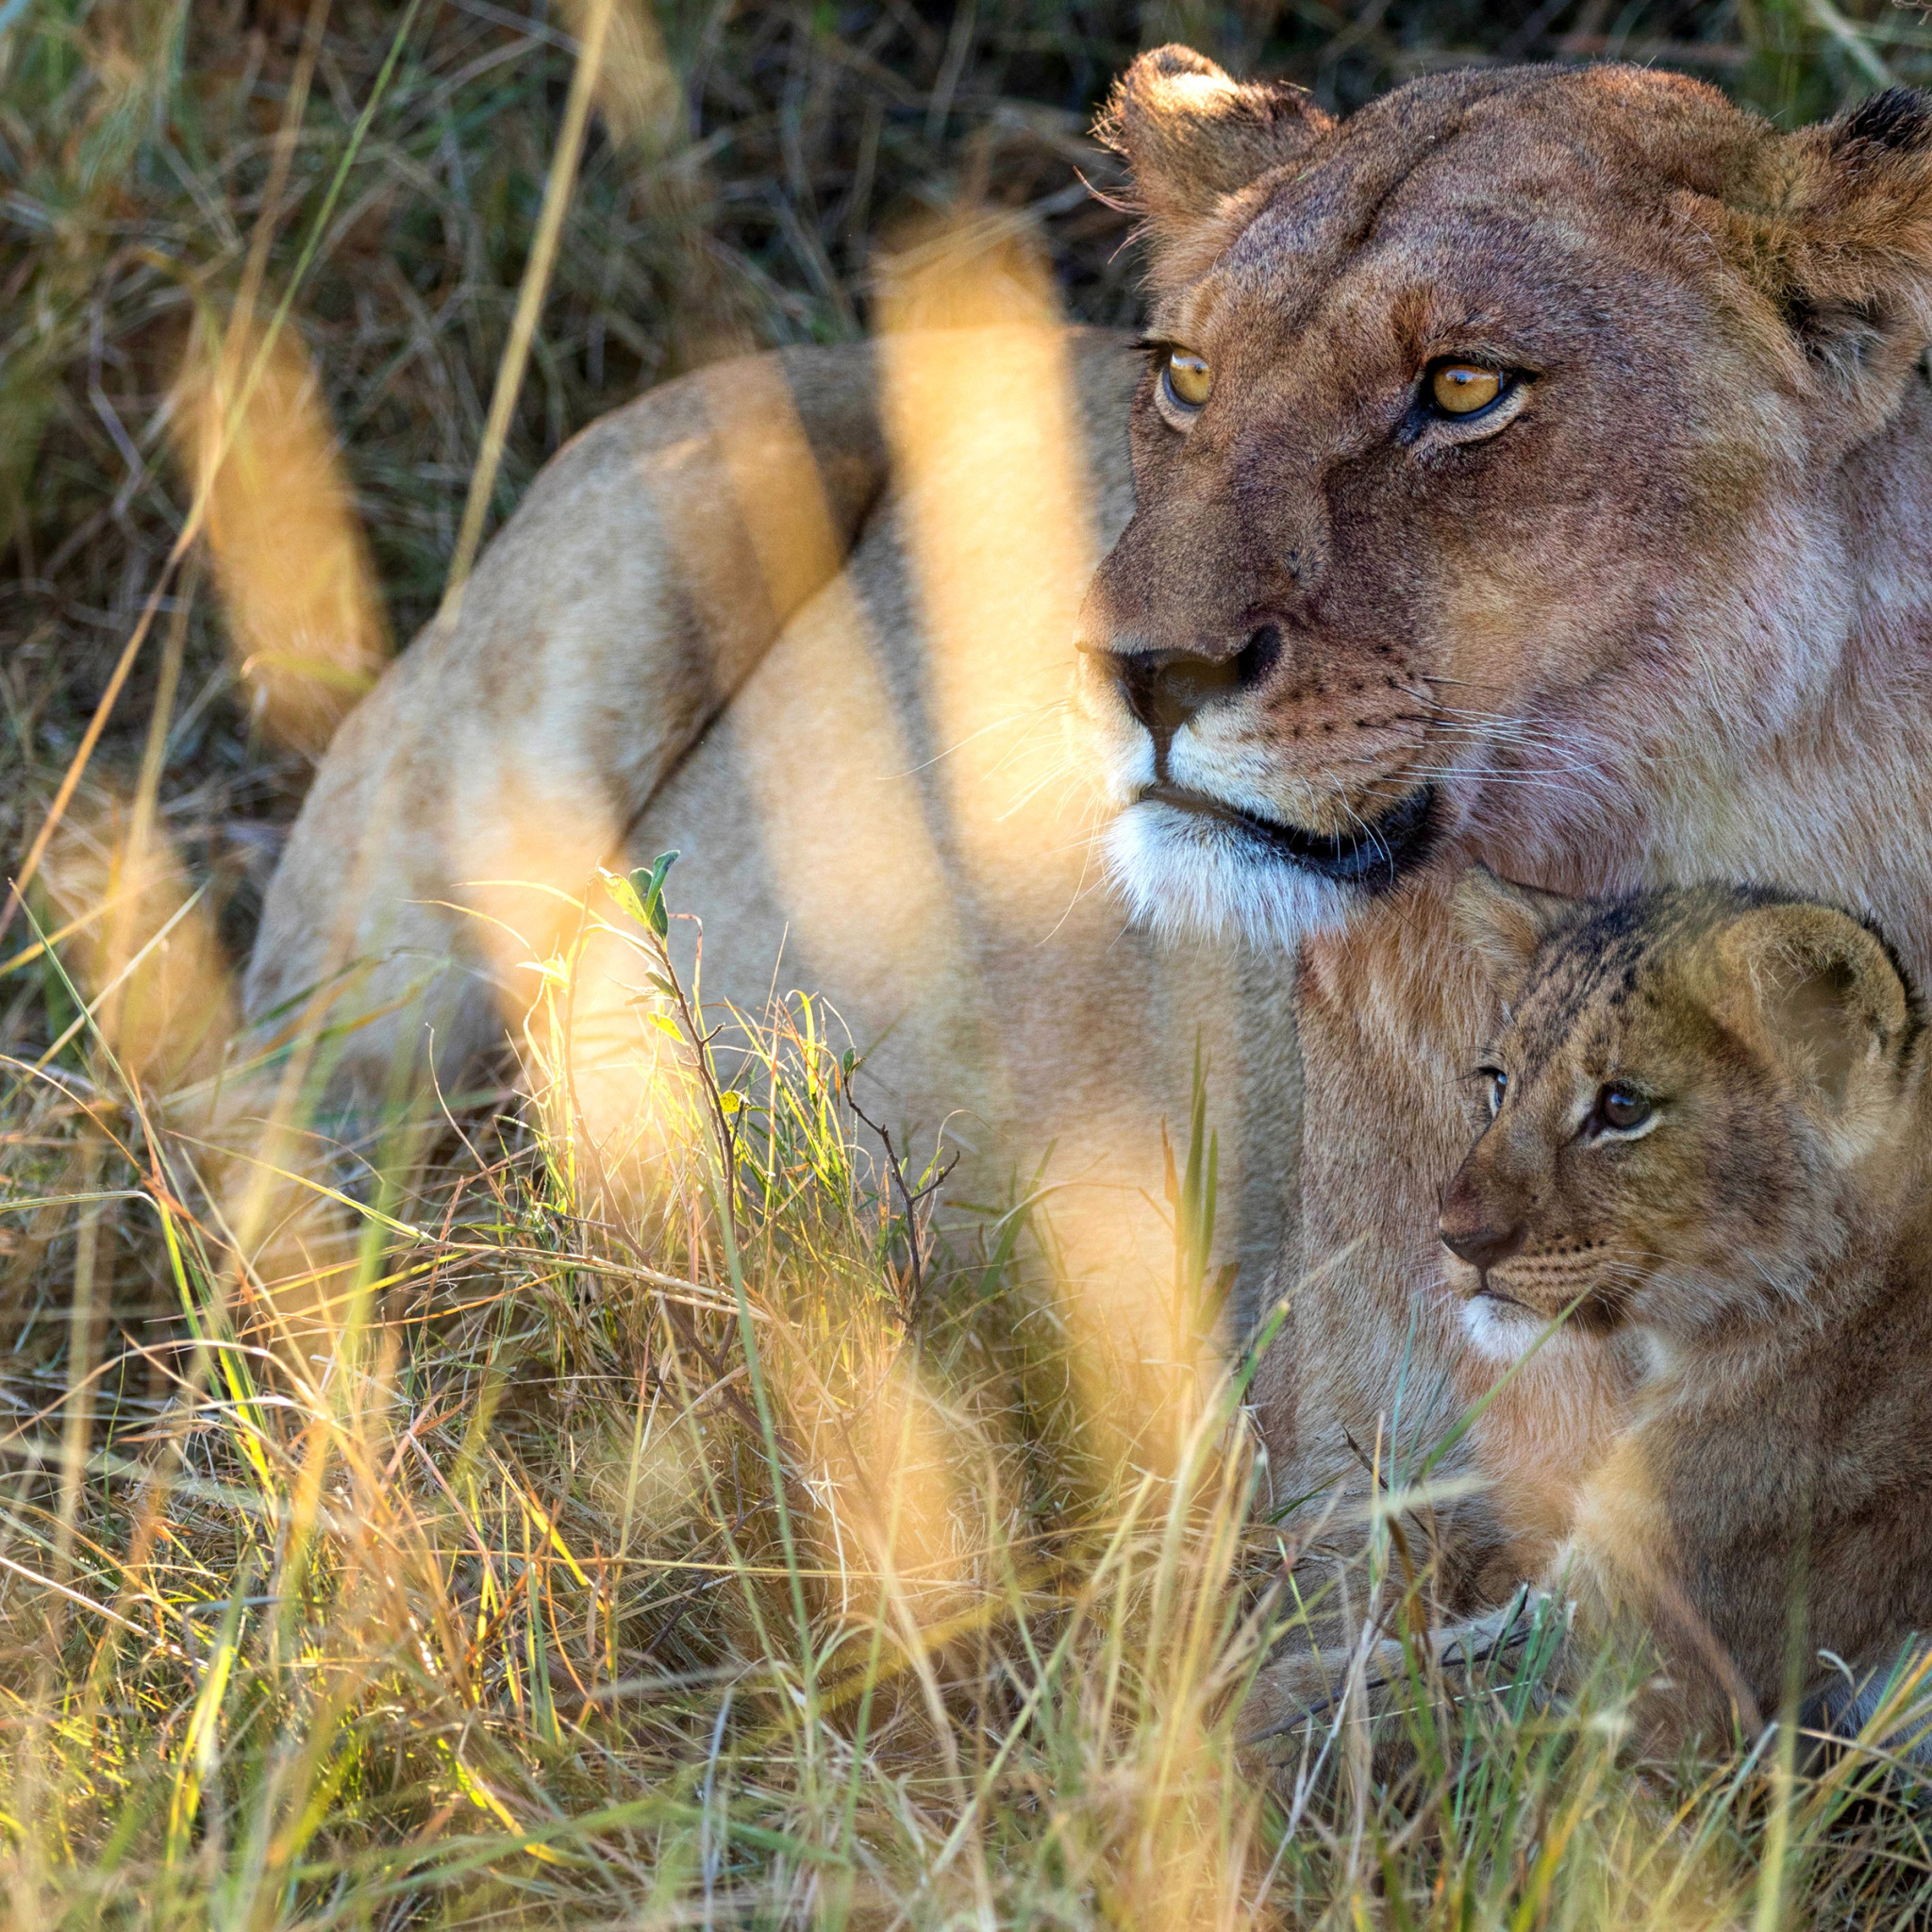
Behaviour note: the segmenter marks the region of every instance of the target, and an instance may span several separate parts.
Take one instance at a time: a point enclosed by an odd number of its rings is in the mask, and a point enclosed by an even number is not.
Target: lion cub
[[[1648,1634],[1669,1679],[1642,1715],[1654,1744],[1759,1722],[1780,1703],[1797,1632],[1807,1702],[1834,1702],[1834,1682],[1882,1674],[1910,1633],[1932,1633],[1932,1083],[1921,1010],[1884,941],[1844,912],[1767,892],[1708,887],[1589,904],[1525,890],[1477,872],[1457,891],[1457,924],[1493,971],[1507,1019],[1479,1070],[1481,1134],[1443,1196],[1440,1230],[1472,1332],[1496,1356],[1522,1355],[1561,1320],[1569,1347],[1607,1346],[1624,1355],[1633,1382],[1627,1424],[1592,1459],[1546,1585],[1572,1597],[1583,1628],[1598,1637]]]

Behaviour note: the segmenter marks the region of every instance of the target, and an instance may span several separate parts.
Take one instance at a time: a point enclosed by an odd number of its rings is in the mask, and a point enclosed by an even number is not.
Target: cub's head
[[[1847,490],[1841,475],[1911,409],[1932,417],[1921,357],[1932,336],[1932,106],[1894,90],[1826,125],[1786,136],[1692,80],[1624,66],[1494,71],[1422,78],[1337,124],[1291,87],[1240,83],[1185,48],[1143,54],[1122,81],[1105,127],[1128,160],[1152,254],[1148,366],[1130,424],[1137,511],[1097,574],[1081,618],[1075,708],[1114,819],[1108,844],[1115,875],[1144,917],[1290,941],[1422,868],[1490,854],[1515,870],[1602,875],[1605,842],[1640,857],[1645,813],[1660,814],[1658,767],[1744,756],[1827,678],[1861,583],[1853,500],[1882,519],[1884,483]],[[1714,792],[1690,772],[1679,810]]]
[[[1507,1019],[1474,1074],[1480,1136],[1444,1194],[1440,1226],[1455,1286],[1469,1299],[1472,1333],[1507,1355],[1569,1309],[1575,1327],[1604,1331],[1627,1323],[1677,1339],[1762,1318],[1805,1294],[1809,1274],[1882,1207],[1882,1182],[1907,1139],[1916,1083],[1907,1079],[1921,1024],[1917,1007],[1886,944],[1851,916],[1821,905],[1720,886],[1657,891],[1618,902],[1580,902],[1517,888],[1476,870],[1457,889],[1457,925],[1493,973]]]

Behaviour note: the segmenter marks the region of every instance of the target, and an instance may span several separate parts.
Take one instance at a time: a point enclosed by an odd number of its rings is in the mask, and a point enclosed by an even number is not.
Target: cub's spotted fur
[[[1636,1384],[1626,1426],[1595,1446],[1545,1581],[1571,1593],[1589,1630],[1651,1634],[1671,1687],[1651,1697],[1648,1729],[1663,1738],[1758,1721],[1779,1702],[1793,1615],[1805,1617],[1808,1695],[1843,1681],[1828,1652],[1862,1675],[1887,1666],[1909,1633],[1932,1628],[1932,1391],[1924,1367],[1932,1357],[1932,1089],[1922,1013],[1889,948],[1866,924],[1821,904],[1715,886],[1590,904],[1518,889],[1477,872],[1457,892],[1457,923],[1493,971],[1507,1016],[1476,1077],[1486,1120],[1442,1202],[1441,1230],[1473,1329],[1491,1353],[1523,1353],[1552,1323],[1568,1321],[1570,1347],[1624,1350]]]

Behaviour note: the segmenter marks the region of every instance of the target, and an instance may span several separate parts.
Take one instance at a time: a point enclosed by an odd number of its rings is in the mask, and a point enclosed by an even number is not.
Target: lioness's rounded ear
[[[1185,46],[1168,45],[1140,55],[1120,79],[1095,128],[1098,137],[1124,156],[1132,175],[1136,204],[1161,245],[1171,245],[1212,215],[1222,199],[1298,156],[1336,124],[1300,89],[1286,83],[1239,82],[1211,61]]]
[[[1890,949],[1873,931],[1846,913],[1816,905],[1790,904],[1756,908],[1734,920],[1717,934],[1717,957],[1722,976],[1715,1003],[1736,1029],[1784,1070],[1802,1094],[1834,1115],[1845,1112],[1869,1094],[1872,1077],[1893,1074],[1920,1026],[1914,999]]]
[[[1781,142],[1785,178],[1770,220],[1758,222],[1759,259],[1809,361],[1840,395],[1859,406],[1859,416],[1883,421],[1932,336],[1932,94],[1895,87],[1866,99],[1831,122],[1802,130]]]
[[[1452,914],[1456,936],[1478,955],[1494,981],[1501,987],[1512,986],[1523,977],[1543,939],[1574,914],[1578,901],[1505,880],[1481,866],[1474,866],[1459,879],[1454,893]]]

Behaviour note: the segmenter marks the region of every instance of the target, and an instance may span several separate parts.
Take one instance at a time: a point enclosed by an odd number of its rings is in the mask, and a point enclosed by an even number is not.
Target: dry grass
[[[1076,1360],[1048,1220],[1026,1201],[974,1213],[891,1162],[843,1102],[838,1044],[808,1004],[747,1019],[758,1049],[722,1083],[687,987],[663,988],[687,1118],[678,1158],[642,1206],[599,1185],[541,1063],[521,1070],[535,1107],[459,1106],[318,1162],[291,1103],[241,1158],[158,1100],[208,1075],[260,886],[330,718],[442,594],[531,256],[575,59],[599,1],[531,16],[491,0],[42,3],[0,14],[0,501],[15,567],[0,596],[7,644],[0,837],[24,856],[72,776],[41,878],[0,950],[0,1894],[9,1924],[658,1923],[1688,1925],[1919,1923],[1932,1881],[1915,1788],[1859,1754],[1813,1777],[1767,1754],[1635,1777],[1621,1758],[1617,1679],[1561,1707],[1538,1695],[1537,1659],[1457,1708],[1419,1694],[1378,1757],[1356,1703],[1315,1728],[1272,1794],[1235,1760],[1232,1704],[1269,1638],[1300,1614],[1281,1573],[1288,1526],[1256,1521],[1240,1381],[1201,1372],[1213,1187],[1199,1119],[1176,1177],[1173,1362]],[[1771,109],[1801,117],[1931,63],[1932,29],[1877,5],[1863,25],[1824,5],[1368,6],[931,8],[881,6],[618,8],[593,118],[479,508],[499,515],[560,440],[644,384],[739,346],[862,331],[885,239],[942,207],[1004,208],[1051,262],[1072,313],[1124,321],[1135,300],[1118,217],[1080,189],[1108,167],[1083,136],[1095,93],[1138,43],[1177,34],[1237,60],[1287,68],[1341,104],[1446,60],[1665,49]],[[639,880],[593,907],[662,975],[661,902]],[[1386,1523],[1351,1598],[1396,1617],[1408,1583]],[[325,661],[275,642],[311,627],[350,642]],[[123,980],[142,936],[171,936]]]

